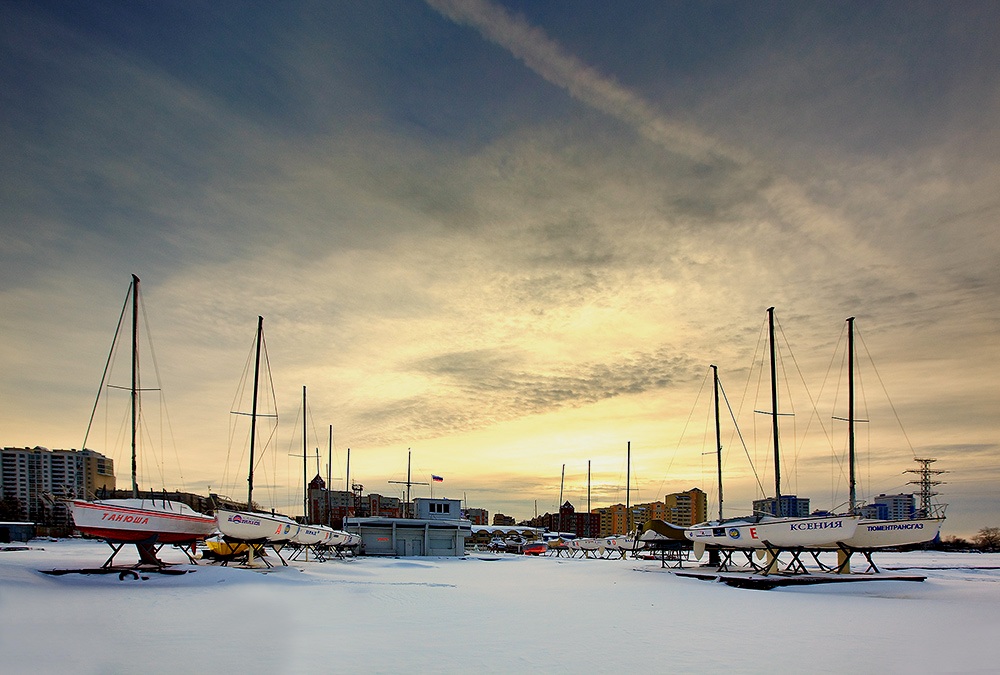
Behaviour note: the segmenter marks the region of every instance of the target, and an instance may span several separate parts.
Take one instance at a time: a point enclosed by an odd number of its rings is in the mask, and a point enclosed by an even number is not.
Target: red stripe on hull
[[[156,537],[155,542],[167,544],[186,543],[206,538],[203,534],[175,532],[166,533],[162,532],[104,529],[103,528],[77,527],[80,532],[86,535],[118,542],[135,543],[146,541]]]
[[[172,521],[184,521],[194,523],[205,524],[207,516],[199,515],[190,515],[170,512],[168,511],[152,511],[116,506],[112,506],[97,504],[85,504],[76,504],[75,508],[84,508],[96,511],[100,511],[140,517],[146,517],[167,518]]]

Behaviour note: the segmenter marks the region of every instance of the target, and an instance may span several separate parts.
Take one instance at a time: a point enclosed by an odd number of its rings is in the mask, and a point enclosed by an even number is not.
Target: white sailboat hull
[[[296,535],[292,538],[292,542],[300,545],[311,546],[321,544],[325,539],[329,538],[328,532],[333,532],[328,528],[324,528],[319,526],[307,525],[301,525]]]
[[[197,512],[181,502],[149,499],[109,499],[97,501],[72,500],[67,503],[77,529],[84,534],[118,542],[140,542],[151,540],[160,543],[185,543],[201,540],[212,535],[216,528],[215,518]]]
[[[604,546],[604,539],[588,538],[580,538],[567,541],[566,543],[569,550],[576,551],[596,551]]]
[[[267,541],[271,543],[279,543],[291,541],[298,533],[300,525],[289,518],[279,515],[254,512],[220,509],[215,513],[219,531],[225,536],[242,541]]]
[[[345,531],[335,530],[330,527],[321,525],[301,526],[298,535],[293,539],[294,543],[310,546],[316,545],[334,548],[342,548],[360,545],[361,538]]]
[[[696,543],[731,548],[764,548],[768,545],[780,548],[809,547],[820,547],[825,544],[834,544],[854,536],[860,519],[856,516],[820,516],[799,518],[764,516],[758,519],[707,522],[685,528],[685,536]]]
[[[633,537],[629,536],[613,536],[604,538],[604,547],[611,550],[628,551],[637,550],[643,548],[646,542],[641,540],[637,540]]]
[[[929,542],[937,538],[944,520],[942,517],[893,521],[889,520],[861,519],[853,536],[839,541],[850,548],[865,549],[895,547],[919,544]]]
[[[347,538],[346,533],[328,528],[324,528],[324,538],[320,545],[335,548],[343,543]]]
[[[335,545],[341,548],[352,548],[360,545],[362,542],[361,536],[354,533],[350,533],[345,531],[336,531],[337,535],[344,539]]]

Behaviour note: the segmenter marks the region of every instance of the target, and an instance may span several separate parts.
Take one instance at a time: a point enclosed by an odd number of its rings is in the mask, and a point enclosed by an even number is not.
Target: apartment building
[[[60,503],[52,501],[51,497],[86,497],[115,489],[114,461],[92,450],[52,450],[39,446],[32,448],[5,447],[0,452],[0,496],[17,499],[21,506],[23,518],[39,523],[66,524],[70,523],[67,511]]]

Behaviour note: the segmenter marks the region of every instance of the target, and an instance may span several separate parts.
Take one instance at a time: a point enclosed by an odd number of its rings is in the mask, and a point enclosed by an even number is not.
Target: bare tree
[[[0,520],[5,521],[21,521],[25,520],[25,511],[21,502],[18,498],[10,495],[4,495],[0,502]]]
[[[975,541],[978,548],[985,551],[995,551],[1000,550],[1000,527],[983,527],[977,534]]]

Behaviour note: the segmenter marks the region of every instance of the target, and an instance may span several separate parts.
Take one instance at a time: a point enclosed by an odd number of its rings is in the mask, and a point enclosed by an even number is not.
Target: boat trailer
[[[45,574],[60,576],[68,574],[118,574],[119,580],[134,579],[149,579],[144,574],[152,573],[168,575],[182,575],[192,571],[187,569],[175,569],[175,564],[164,562],[158,558],[158,553],[166,544],[158,542],[155,535],[145,540],[139,541],[124,541],[104,538],[104,542],[111,546],[112,552],[108,559],[98,568],[40,570]],[[140,559],[134,565],[113,565],[114,559],[127,544],[135,545]],[[198,565],[193,553],[197,541],[173,543],[173,545],[183,552],[191,564]]]
[[[717,567],[713,572],[706,569],[674,572],[679,576],[722,582],[734,587],[766,590],[786,586],[872,581],[924,581],[926,576],[887,574],[882,573],[873,561],[872,556],[877,549],[856,549],[838,542],[837,549],[820,549],[804,547],[778,547],[764,541],[764,548],[757,549],[737,548],[709,548],[709,553],[718,557]],[[863,555],[869,566],[862,572],[851,573],[850,560],[855,553]],[[839,555],[837,565],[830,565],[820,560],[820,554],[835,552]],[[808,569],[801,559],[804,554],[811,555],[818,568],[819,572]],[[735,554],[743,554],[748,562],[745,566],[732,563]],[[782,563],[779,556],[787,553],[792,557],[786,563]]]

